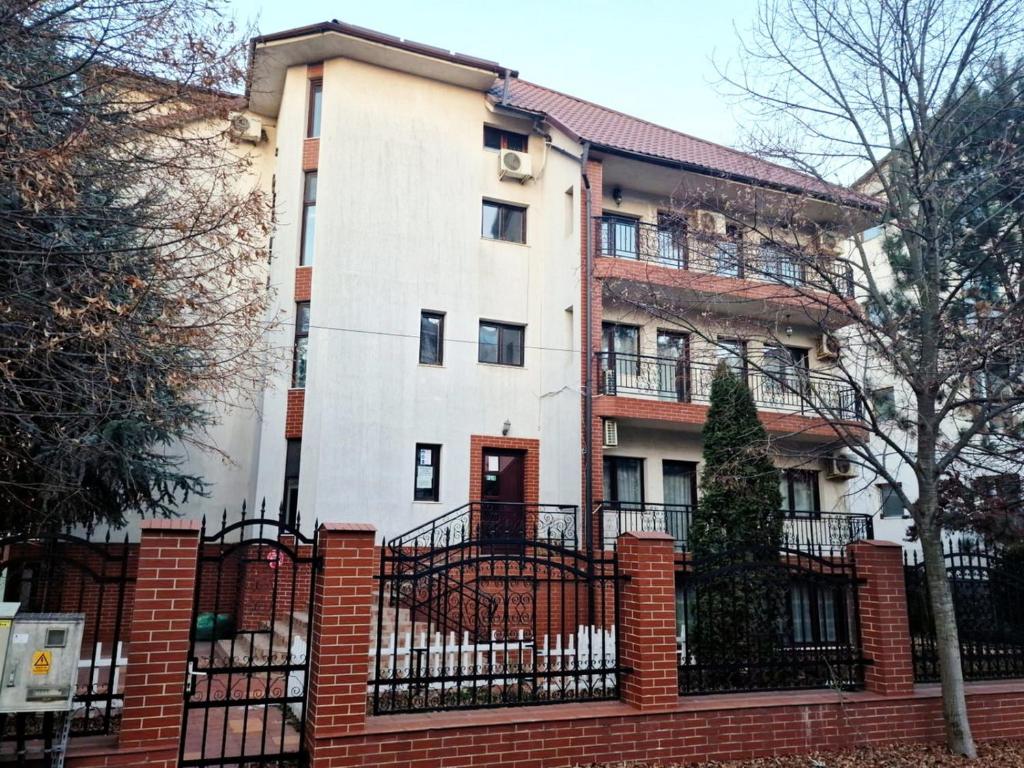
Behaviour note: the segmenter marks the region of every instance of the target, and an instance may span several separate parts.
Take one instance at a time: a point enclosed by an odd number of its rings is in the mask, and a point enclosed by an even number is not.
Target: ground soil
[[[794,755],[783,757],[773,757],[747,761],[713,762],[690,764],[687,768],[1024,768],[1024,741],[994,742],[979,744],[979,757],[977,761],[971,761],[950,755],[943,747],[917,744],[868,749],[860,749],[843,752]],[[598,768],[654,768],[654,763],[635,762],[605,764]],[[682,762],[658,768],[682,768]]]

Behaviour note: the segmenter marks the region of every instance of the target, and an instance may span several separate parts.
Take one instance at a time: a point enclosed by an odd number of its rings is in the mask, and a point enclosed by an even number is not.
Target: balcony
[[[673,537],[676,553],[689,552],[689,533],[696,505],[678,505],[635,502],[605,502],[599,503],[595,517],[599,528],[598,539],[605,550],[614,549],[617,536],[625,532],[634,531],[638,532],[665,531]],[[783,548],[825,555],[840,553],[849,543],[874,537],[871,515],[820,511],[794,512],[785,511],[783,523]]]
[[[684,358],[670,358],[611,352],[597,353],[599,369],[599,393],[606,395],[623,395],[682,403],[708,403],[716,364],[689,361]],[[842,380],[795,366],[779,366],[776,370],[744,371],[744,377],[758,408],[843,421],[861,419],[862,414],[860,401],[854,389]]]
[[[608,216],[595,218],[595,238],[596,256],[636,261],[672,269],[685,270],[726,278],[764,282],[800,289],[811,289],[850,298],[854,295],[852,271],[835,269],[826,258],[803,251],[772,244],[757,245],[718,235],[689,232],[685,227],[658,225]]]

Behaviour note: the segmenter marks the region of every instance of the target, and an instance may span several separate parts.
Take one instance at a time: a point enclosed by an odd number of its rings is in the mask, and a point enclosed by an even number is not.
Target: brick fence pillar
[[[858,601],[861,642],[864,656],[872,662],[865,669],[866,689],[886,696],[913,692],[914,677],[901,544],[886,541],[870,540],[852,543],[848,549],[855,562],[857,575],[862,582],[858,589]]]
[[[182,725],[184,699],[200,530],[200,523],[183,520],[161,520],[142,522],[137,576],[125,679],[123,715],[119,740],[119,751],[141,749],[139,763],[155,768],[176,766]]]
[[[619,635],[620,665],[631,670],[623,674],[620,689],[622,700],[641,710],[653,710],[674,706],[678,700],[678,668],[676,634],[675,586],[673,539],[669,534],[660,532],[628,532],[619,536],[616,546],[620,572],[625,578],[620,587]]]
[[[376,530],[371,524],[324,524],[320,527],[318,548],[323,562],[314,593],[313,618],[306,727],[308,751],[313,765],[318,763],[318,740],[363,730],[366,721],[368,676],[370,667],[371,611],[375,588],[374,577],[378,563],[374,547]],[[324,751],[330,742],[326,740],[319,750]]]

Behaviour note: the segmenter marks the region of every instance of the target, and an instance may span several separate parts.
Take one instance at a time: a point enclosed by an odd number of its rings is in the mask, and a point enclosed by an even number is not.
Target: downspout
[[[583,395],[584,422],[583,426],[584,440],[583,454],[584,468],[584,492],[583,496],[586,551],[590,557],[593,553],[593,494],[592,490],[593,470],[593,331],[592,326],[593,250],[591,244],[592,201],[590,180],[587,174],[587,166],[590,149],[590,142],[584,142],[581,157],[581,173],[583,185],[584,226],[581,234],[585,255],[585,266],[583,282],[585,288],[584,309],[584,347],[585,369]]]

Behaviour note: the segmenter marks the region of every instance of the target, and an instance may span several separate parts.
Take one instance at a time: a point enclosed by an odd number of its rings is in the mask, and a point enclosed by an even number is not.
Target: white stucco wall
[[[504,421],[511,422],[510,437],[540,438],[540,499],[546,502],[579,503],[579,346],[574,324],[579,318],[578,162],[549,151],[540,178],[524,184],[498,180],[498,154],[481,145],[484,122],[528,132],[531,124],[500,117],[489,110],[483,93],[343,59],[326,61],[318,176],[317,218],[299,508],[324,520],[373,522],[386,535],[398,533],[468,501],[470,434],[500,435]],[[297,259],[306,73],[300,66],[289,71],[278,126],[278,202],[280,213],[272,275],[284,310],[294,316],[293,279]],[[287,376],[265,398],[266,419],[260,457],[259,493],[279,501],[283,482],[285,441],[283,431]],[[477,337],[481,318],[526,325],[525,365],[521,368],[478,364]],[[527,205],[527,244],[486,241],[480,237],[482,198]],[[440,498],[438,503],[412,502],[415,443],[442,444]],[[423,309],[445,312],[444,366],[418,365],[419,316]],[[544,159],[543,138],[529,138],[535,173],[539,173]],[[566,191],[572,188],[572,228],[567,230]],[[291,345],[289,333],[280,334],[282,345]]]

